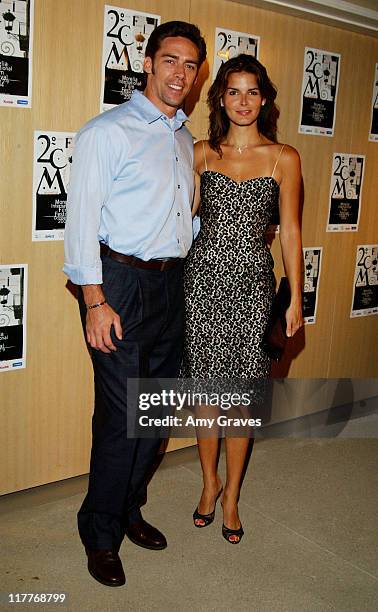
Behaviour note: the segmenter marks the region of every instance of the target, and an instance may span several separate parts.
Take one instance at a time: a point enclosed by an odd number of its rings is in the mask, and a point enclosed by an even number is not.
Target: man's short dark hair
[[[160,25],[151,33],[146,47],[145,56],[149,57],[153,60],[156,53],[159,49],[163,40],[168,37],[183,37],[189,39],[197,47],[199,55],[199,68],[206,58],[206,44],[204,39],[201,35],[199,28],[193,24],[181,21],[170,21]]]

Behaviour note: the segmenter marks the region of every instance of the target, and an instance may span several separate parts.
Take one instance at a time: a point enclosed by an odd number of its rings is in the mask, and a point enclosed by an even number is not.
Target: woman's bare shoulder
[[[209,142],[208,140],[200,139],[202,140],[197,140],[194,145],[194,151],[203,151],[204,147],[207,150],[209,147]]]
[[[285,143],[276,143],[276,148],[279,153],[282,149],[282,156],[284,156],[287,158],[291,158],[289,157],[295,158],[299,157],[299,153],[298,152],[294,147],[289,144]]]
[[[297,150],[292,146],[288,144],[284,143],[278,143],[279,150],[281,151],[281,158],[282,164],[287,166],[291,166],[291,167],[300,165],[300,156]]]
[[[285,152],[289,152],[289,155],[294,153],[298,155],[298,153],[295,148],[290,145],[286,143],[279,142],[275,142],[266,138],[264,143],[263,141],[262,145],[264,146],[265,145],[267,149],[268,150],[273,154],[282,152],[282,154]]]
[[[207,140],[198,140],[194,145],[194,168],[196,172],[200,174],[205,166],[205,155],[208,156],[209,152],[209,146]]]

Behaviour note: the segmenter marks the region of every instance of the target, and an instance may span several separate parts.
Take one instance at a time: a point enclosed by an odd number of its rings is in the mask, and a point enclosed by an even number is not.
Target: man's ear
[[[144,70],[147,74],[151,74],[152,72],[152,59],[149,57],[145,57],[143,66]]]

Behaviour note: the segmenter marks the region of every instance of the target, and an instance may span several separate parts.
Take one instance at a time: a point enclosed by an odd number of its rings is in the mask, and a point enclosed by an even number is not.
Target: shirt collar
[[[137,108],[141,115],[148,123],[152,123],[161,118],[165,116],[163,112],[159,109],[140,91],[135,89],[132,94],[130,100],[130,104]],[[188,117],[182,109],[178,109],[174,117],[177,125],[177,129],[186,121],[188,120]]]

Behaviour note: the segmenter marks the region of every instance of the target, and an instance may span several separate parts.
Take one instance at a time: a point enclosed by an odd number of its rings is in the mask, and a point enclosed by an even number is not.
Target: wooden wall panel
[[[66,279],[61,271],[63,264],[63,242],[31,242],[33,131],[36,130],[77,131],[86,121],[99,113],[104,3],[100,0],[36,0],[35,7],[33,89],[32,110],[0,108],[1,139],[0,144],[0,169],[3,179],[0,186],[0,209],[2,233],[0,251],[0,263],[29,263],[27,349],[27,369],[0,373],[0,460],[1,470],[0,493],[6,493],[84,473],[88,470],[91,420],[93,401],[91,364],[83,341],[76,301],[65,287]],[[185,3],[178,3],[173,0],[118,0],[106,3],[161,15],[162,21],[176,19],[189,20],[189,6]]]
[[[194,91],[185,108],[192,109],[190,129],[197,138],[205,138],[207,130],[206,96],[211,74],[215,27],[225,27],[262,36],[260,57],[278,88],[278,103],[280,107],[279,139],[295,146],[302,156],[305,195],[303,234],[304,246],[323,246],[322,274],[316,326],[307,326],[297,342],[303,348],[287,366],[288,375],[294,377],[376,377],[377,351],[376,347],[377,317],[349,319],[356,245],[376,242],[378,177],[377,172],[378,145],[367,142],[374,67],[378,57],[377,39],[296,18],[222,0],[117,0],[108,4],[160,14],[163,20],[182,19],[197,23],[207,38],[210,61],[200,74],[201,91]],[[36,0],[34,37],[33,106],[32,110],[0,108],[1,137],[0,144],[0,169],[3,179],[0,186],[0,210],[2,231],[0,263],[29,263],[27,369],[0,374],[0,462],[2,466],[1,493],[9,492],[87,472],[90,438],[90,417],[92,410],[91,366],[82,338],[76,302],[65,286],[62,242],[31,243],[33,130],[75,131],[87,120],[98,113],[104,4],[103,0]],[[306,45],[341,53],[341,72],[335,138],[298,135],[303,56]],[[352,234],[326,234],[329,183],[332,155],[335,151],[366,154],[367,158],[360,231]],[[278,239],[273,242],[277,277],[282,271]],[[170,449],[183,445],[185,441],[173,440]]]

